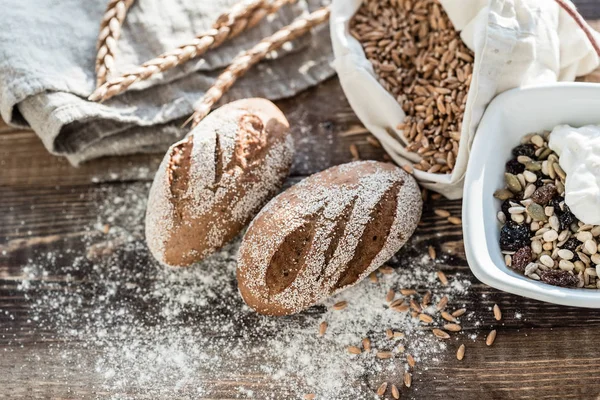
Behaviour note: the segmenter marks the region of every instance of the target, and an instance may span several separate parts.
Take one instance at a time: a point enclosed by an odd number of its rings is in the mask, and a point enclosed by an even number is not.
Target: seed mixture
[[[168,396],[180,398],[218,397],[223,395],[222,379],[226,379],[237,394],[230,394],[234,398],[271,398],[344,399],[373,398],[385,382],[383,398],[415,398],[424,372],[447,354],[454,356],[462,345],[485,340],[477,331],[482,322],[477,315],[464,309],[464,303],[469,296],[470,278],[459,273],[447,278],[446,286],[439,281],[436,272],[445,255],[438,252],[436,261],[431,259],[425,247],[416,247],[418,236],[406,245],[401,257],[373,273],[374,280],[366,280],[304,313],[284,318],[262,317],[244,305],[237,290],[235,271],[239,238],[197,266],[180,269],[163,268],[153,261],[143,240],[143,222],[148,184],[128,184],[126,188],[108,185],[97,205],[98,219],[88,227],[90,233],[81,239],[81,247],[33,254],[29,263],[23,270],[24,279],[19,288],[29,303],[28,316],[42,346],[48,346],[65,382],[77,381],[77,371],[85,370],[92,391],[114,399],[132,398],[139,394],[152,398]],[[21,367],[38,374],[39,379],[54,379],[33,354],[24,358]],[[442,312],[456,324],[469,328],[468,332],[446,329]],[[419,314],[431,316],[427,323],[420,321]],[[47,278],[68,276],[69,280]],[[68,368],[76,362],[78,369]],[[265,397],[265,386],[271,395]]]
[[[406,118],[399,126],[408,142],[407,150],[421,155],[421,161],[415,164],[414,168],[432,173],[448,174],[452,172],[457,157],[462,125],[473,69],[474,56],[460,38],[438,0],[365,0],[351,21],[350,33],[361,43],[367,58],[372,64],[382,86],[396,98],[406,114]]]
[[[595,289],[600,288],[600,258],[599,247],[600,225],[585,224],[576,218],[564,201],[566,174],[560,166],[558,155],[548,147],[550,131],[539,134],[531,134],[524,137],[519,145],[512,150],[513,158],[506,163],[505,181],[506,187],[495,192],[494,196],[503,202],[497,216],[502,226],[500,234],[500,245],[507,266],[522,273],[529,278],[557,286]]]

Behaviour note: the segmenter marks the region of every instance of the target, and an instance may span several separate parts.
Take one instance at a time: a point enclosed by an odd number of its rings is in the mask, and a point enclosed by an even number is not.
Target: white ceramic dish
[[[578,126],[600,123],[600,85],[583,83],[562,83],[508,91],[498,96],[488,107],[480,124],[473,143],[465,181],[463,207],[463,226],[465,247],[468,263],[475,276],[481,281],[500,290],[535,299],[558,304],[581,307],[600,308],[600,290],[560,288],[527,278],[505,266],[499,246],[499,226],[496,217],[501,202],[492,196],[495,190],[504,186],[504,165],[511,157],[511,151],[525,134],[553,129],[556,125],[567,124]]]

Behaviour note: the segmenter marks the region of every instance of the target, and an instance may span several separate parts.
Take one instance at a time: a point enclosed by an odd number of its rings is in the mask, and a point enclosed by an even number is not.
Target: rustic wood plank
[[[582,16],[588,20],[600,19],[600,5],[597,0],[572,0],[576,5],[579,12]]]
[[[451,351],[439,363],[424,370],[416,369],[410,390],[400,386],[402,399],[445,399],[468,400],[491,399],[596,399],[600,391],[596,384],[597,372],[600,367],[600,353],[591,346],[597,336],[597,328],[581,327],[574,336],[572,329],[543,330],[539,329],[500,330],[495,344],[488,348],[481,338],[474,342],[466,339],[467,350],[465,358],[462,362],[455,359]],[[102,388],[100,378],[89,372],[94,370],[92,350],[83,350],[81,360],[66,367],[56,362],[56,349],[49,342],[21,347],[14,347],[3,353],[3,364],[16,366],[8,369],[11,378],[2,383],[2,387],[13,399],[48,398],[70,398],[85,399],[109,396],[109,392]],[[255,399],[271,398],[274,394],[281,395],[289,392],[276,379],[246,374],[243,365],[236,369],[223,370],[220,381],[208,380],[205,387],[213,393],[204,399],[238,399],[240,394],[230,382],[244,382],[245,386],[253,390]],[[172,394],[178,398],[194,397],[193,387]],[[147,395],[141,390],[133,388],[128,394],[137,398],[160,398]],[[371,381],[372,392],[365,391],[364,398],[370,398],[377,387],[377,381]],[[462,340],[451,342],[447,347],[455,349]],[[17,368],[18,364],[29,368]],[[560,347],[552,346],[560,342]],[[299,397],[288,394],[292,398]]]
[[[69,249],[70,256],[66,256],[64,263],[69,263],[69,258],[86,253],[89,243],[81,240],[84,235],[101,240],[102,232],[90,234],[89,227],[98,222],[102,225],[108,221],[98,221],[98,205],[116,198],[127,198],[125,193],[131,184],[113,184],[91,185],[82,190],[82,186],[64,187],[53,189],[43,188],[12,188],[0,191],[0,215],[4,215],[4,224],[0,225],[0,278],[6,284],[22,279],[22,266],[39,255]],[[522,298],[501,292],[481,284],[471,275],[472,292],[465,300],[468,309],[483,310],[484,324],[494,323],[490,309],[496,301],[500,304],[508,315],[518,310],[528,310],[527,321],[504,322],[505,327],[513,329],[523,326],[546,327],[561,327],[600,326],[600,310],[590,310],[564,307]],[[436,215],[433,209],[442,208],[457,216],[461,213],[461,201],[429,200],[426,205],[421,223],[412,240],[411,251],[425,254],[429,245],[434,246],[442,262],[440,267],[450,278],[456,274],[470,275],[462,241],[462,228],[449,223],[446,219]],[[20,202],[18,198],[28,198],[33,200],[35,207],[31,208],[31,203]],[[16,331],[24,320],[14,325]],[[299,180],[293,178],[288,185]],[[136,240],[143,242],[141,234]]]
[[[506,399],[519,398],[545,399],[560,398],[589,399],[600,392],[594,384],[596,370],[600,365],[600,352],[592,344],[600,327],[600,310],[577,309],[547,304],[503,293],[478,283],[471,275],[473,285],[468,294],[456,301],[480,316],[480,328],[465,323],[465,332],[448,342],[448,348],[439,361],[421,369],[417,366],[411,389],[402,388],[403,398],[459,399],[500,398]],[[0,386],[17,398],[45,397],[58,398],[92,398],[111,395],[102,386],[102,377],[93,372],[98,350],[78,345],[76,341],[61,346],[62,339],[52,331],[36,328],[29,315],[29,302],[17,288],[22,278],[22,267],[27,261],[61,249],[71,249],[61,263],[68,266],[72,257],[85,253],[87,245],[80,237],[95,220],[95,206],[105,195],[103,188],[111,187],[111,196],[119,196],[119,188],[126,191],[128,184],[89,185],[84,192],[81,186],[63,188],[54,196],[48,194],[48,189],[13,188],[11,196],[1,195],[0,204],[7,204],[31,232],[14,234],[15,227],[11,225],[0,227],[0,236],[22,237],[21,245],[8,249],[8,254],[0,260],[0,348],[3,352],[3,376],[11,376],[5,383],[0,377]],[[469,275],[461,240],[461,229],[434,214],[434,208],[443,208],[457,216],[460,212],[460,201],[429,200],[421,223],[413,240],[412,251],[424,254],[429,245],[435,246],[443,261],[440,265],[451,281],[457,274]],[[241,382],[254,391],[255,398],[265,398],[274,393],[292,395],[280,382],[266,375],[255,375],[245,373],[258,359],[252,354],[235,368],[219,370],[220,380],[199,378],[211,392],[207,399],[232,399],[238,396],[237,386]],[[51,282],[86,279],[86,270],[78,270],[69,275],[52,274],[43,278]],[[66,346],[77,348],[78,358],[65,363],[56,361],[60,348]],[[386,376],[378,373],[366,375],[369,389],[364,392],[366,398]],[[55,220],[65,219],[71,212],[77,217],[68,219],[62,228],[56,227],[56,221],[43,223],[48,214],[62,215]],[[491,348],[484,344],[485,333],[493,327],[498,330],[497,340]],[[461,362],[455,360],[454,353],[460,342],[467,345],[466,358]],[[491,308],[496,303],[502,307],[504,317],[501,323],[494,321]],[[144,396],[143,388],[132,388],[128,394],[137,398],[167,398],[171,396]],[[35,199],[36,207],[32,209],[26,204],[12,202],[21,195]],[[194,392],[183,389],[176,396],[192,396]],[[480,330],[476,341],[464,336]],[[215,334],[209,326],[201,326],[208,336]],[[302,320],[304,313],[289,319],[290,323]],[[56,208],[56,199],[67,199],[64,205]],[[71,206],[78,194],[80,203],[74,210]],[[309,313],[322,313],[322,309],[315,307]],[[405,257],[401,254],[397,265],[402,265]],[[243,335],[244,327],[240,326],[236,331]],[[130,265],[125,258],[122,265]],[[17,238],[8,243],[14,245]]]
[[[2,134],[11,131],[16,129],[8,125],[4,122],[2,118],[0,118],[0,134]]]

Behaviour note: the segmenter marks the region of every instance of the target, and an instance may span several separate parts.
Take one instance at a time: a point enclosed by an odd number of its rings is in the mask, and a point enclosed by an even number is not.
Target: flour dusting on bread
[[[358,282],[394,255],[412,234],[420,218],[422,205],[419,188],[413,178],[401,169],[390,164],[371,161],[362,161],[337,166],[312,176],[289,189],[268,203],[252,222],[243,240],[238,261],[238,282],[242,295],[247,303],[261,313],[279,315],[295,313]]]
[[[246,99],[227,104],[211,114],[183,140],[173,145],[166,155],[157,173],[150,192],[146,222],[146,235],[148,244],[153,254],[161,263],[174,266],[184,266],[200,260],[217,249],[237,235],[266,202],[278,192],[288,174],[292,163],[293,145],[288,123],[281,111],[270,101],[262,99]]]

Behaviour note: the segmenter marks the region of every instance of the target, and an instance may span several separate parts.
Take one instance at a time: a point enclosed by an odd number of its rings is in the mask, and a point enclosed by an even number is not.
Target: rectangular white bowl
[[[496,217],[501,202],[493,197],[494,191],[504,187],[505,163],[511,158],[511,150],[520,143],[520,138],[529,133],[550,130],[560,124],[569,124],[573,126],[600,124],[600,85],[584,83],[560,83],[536,87],[511,90],[500,95],[489,105],[478,128],[472,147],[465,180],[463,207],[463,227],[465,248],[469,266],[476,277],[485,284],[507,292],[535,299],[558,304],[581,307],[600,308],[600,290],[569,288],[561,288],[530,279],[506,267],[499,245],[499,224]]]

